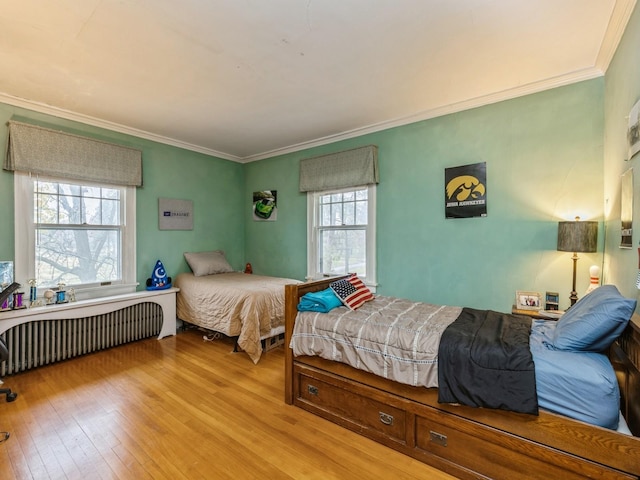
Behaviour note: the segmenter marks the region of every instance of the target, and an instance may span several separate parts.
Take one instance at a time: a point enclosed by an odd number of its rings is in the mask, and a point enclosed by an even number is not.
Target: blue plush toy
[[[168,277],[164,266],[160,260],[158,260],[155,265],[151,278],[148,278],[146,284],[146,290],[159,290],[166,289],[171,287],[171,277]]]

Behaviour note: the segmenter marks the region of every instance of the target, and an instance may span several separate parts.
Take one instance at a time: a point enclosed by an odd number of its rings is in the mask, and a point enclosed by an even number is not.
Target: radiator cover
[[[20,324],[9,329],[0,336],[6,341],[9,352],[9,358],[0,364],[0,377],[20,372],[44,365],[90,353],[145,338],[158,335],[161,330],[163,322],[163,310],[161,305],[151,302],[143,302],[107,313],[81,318],[49,320],[41,320]]]

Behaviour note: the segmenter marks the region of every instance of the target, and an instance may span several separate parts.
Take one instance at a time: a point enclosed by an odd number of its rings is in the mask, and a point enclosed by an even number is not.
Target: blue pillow
[[[608,349],[615,339],[623,332],[635,310],[637,301],[623,297],[614,285],[602,285],[583,297],[564,314],[558,321],[553,338],[553,345],[557,350],[588,351],[602,352]]]

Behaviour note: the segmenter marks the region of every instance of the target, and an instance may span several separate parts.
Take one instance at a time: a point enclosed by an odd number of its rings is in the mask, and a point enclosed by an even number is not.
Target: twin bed
[[[323,417],[460,478],[626,478],[640,478],[640,437],[640,408],[640,321],[635,315],[620,335],[627,321],[602,334],[602,318],[579,318],[580,322],[532,321],[526,317],[499,315],[488,323],[486,311],[474,311],[470,314],[482,317],[480,332],[470,341],[465,340],[466,324],[448,345],[471,353],[471,367],[455,365],[454,371],[466,371],[470,374],[457,386],[441,376],[438,356],[440,344],[458,325],[464,309],[420,304],[379,296],[352,312],[344,306],[326,313],[297,311],[300,299],[310,292],[324,292],[335,279],[285,286],[285,401]],[[495,329],[502,334],[511,322],[531,329],[506,333],[513,338],[527,334],[535,370],[531,360],[514,354],[511,341],[501,345],[511,363],[507,369],[497,367],[496,355],[484,353],[484,345]],[[602,286],[598,295],[583,297],[581,308],[574,310],[574,318],[582,311],[610,313],[610,305],[591,304],[607,298],[608,289]],[[533,377],[537,394],[529,405],[526,388],[508,390],[523,373],[526,385]],[[414,316],[433,319],[418,328],[428,335],[415,336]],[[382,323],[381,312],[395,311],[392,329]],[[622,316],[633,313],[629,302],[618,302]],[[491,396],[502,390],[509,392],[503,405]],[[608,356],[593,351],[612,342]],[[475,382],[482,389],[478,394],[472,387]],[[442,393],[453,392],[453,400]]]
[[[246,353],[254,363],[258,363],[263,350],[261,342],[284,333],[284,285],[298,282],[294,279],[271,277],[235,272],[226,260],[223,252],[218,250],[209,252],[185,253],[185,258],[193,272],[179,274],[174,281],[174,286],[179,288],[176,301],[176,313],[180,320],[213,332],[217,332],[236,339],[236,346]]]

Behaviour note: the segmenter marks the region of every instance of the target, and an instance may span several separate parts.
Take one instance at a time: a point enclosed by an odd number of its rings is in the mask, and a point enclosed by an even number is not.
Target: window
[[[38,288],[54,288],[61,282],[67,287],[74,287],[79,294],[79,298],[108,294],[121,293],[123,286],[129,286],[124,291],[135,291],[135,232],[135,187],[123,187],[111,185],[101,185],[60,179],[37,177],[15,172],[16,214],[16,280],[21,283],[32,278],[36,279]],[[101,294],[89,293],[94,288],[101,289]]]
[[[376,282],[375,259],[375,185],[371,185],[340,190],[308,193],[308,228],[309,232],[308,265],[308,277],[314,279],[326,276],[356,273],[369,285],[374,287]]]

